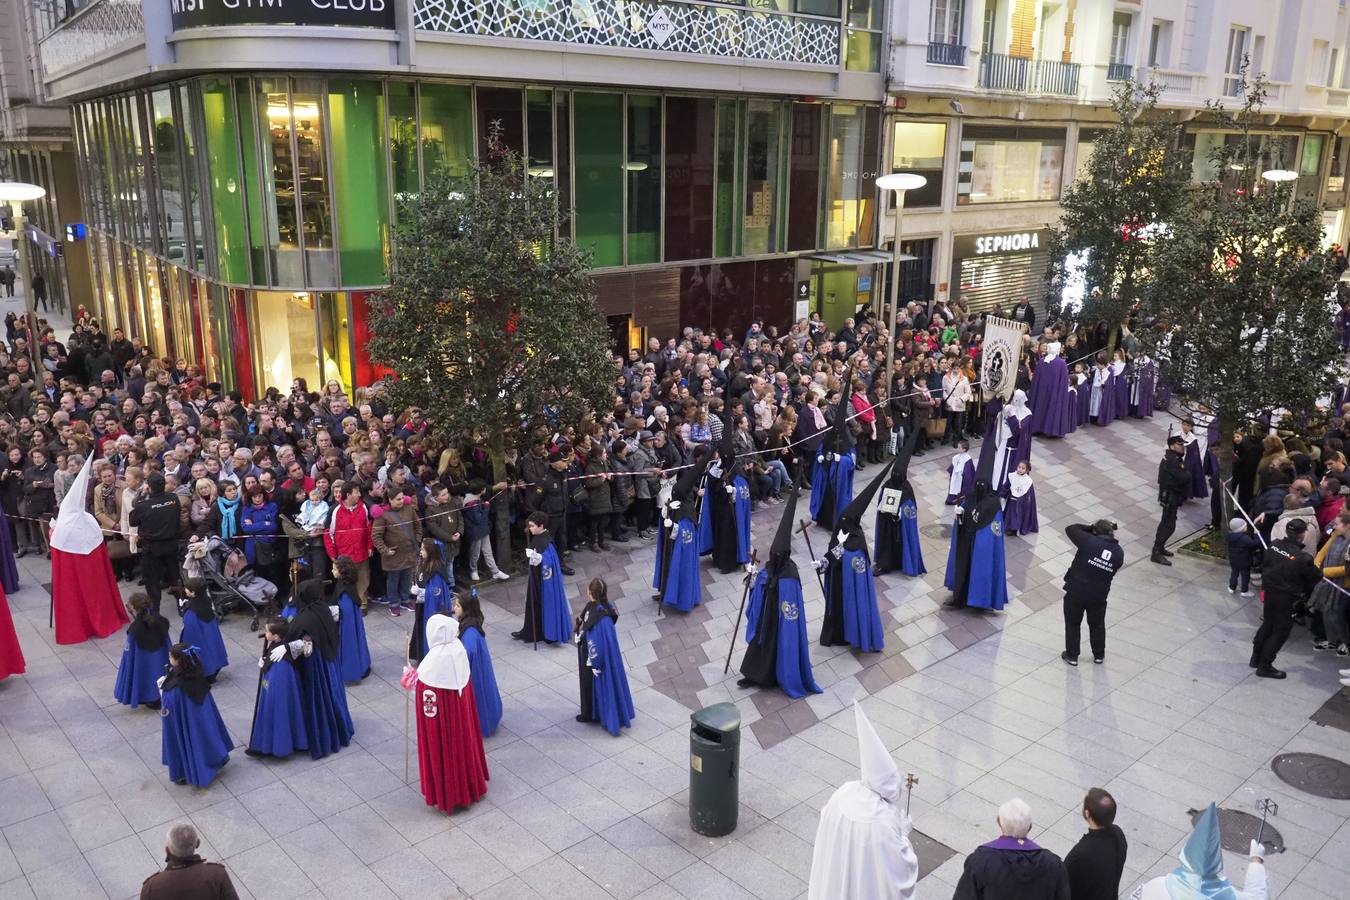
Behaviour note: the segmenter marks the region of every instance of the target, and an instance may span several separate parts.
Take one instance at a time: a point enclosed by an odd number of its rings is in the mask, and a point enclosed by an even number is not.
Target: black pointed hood
[[[849,417],[852,410],[851,398],[852,394],[852,373],[850,369],[845,369],[842,376],[844,382],[839,403],[835,410],[831,433],[827,441],[826,447],[829,451],[842,454],[851,449],[853,443],[851,434],[848,427]]]
[[[697,490],[714,453],[704,449],[691,465],[682,471],[672,489],[670,500],[679,502],[680,506],[671,518],[693,518],[695,511]]]
[[[860,493],[855,496],[839,515],[836,525],[836,530],[847,528],[855,528],[859,526],[863,515],[881,486],[885,484],[895,463],[893,458],[872,480]]]
[[[797,568],[791,557],[791,548],[799,490],[795,483],[785,503],[771,546],[766,568],[771,582],[783,577],[797,577]]]
[[[993,482],[994,453],[986,453],[979,456],[976,469],[973,495],[977,500],[992,490]]]
[[[899,489],[908,482],[907,474],[908,466],[915,451],[920,433],[917,428],[910,428],[904,443],[893,460],[888,487]]]
[[[732,405],[729,400],[724,402],[722,416],[723,428],[718,450],[721,461],[724,468],[728,468],[734,463],[734,438],[735,424],[731,412]]]

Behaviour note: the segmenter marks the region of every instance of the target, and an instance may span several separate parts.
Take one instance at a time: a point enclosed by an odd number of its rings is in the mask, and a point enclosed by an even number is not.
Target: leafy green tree
[[[1232,428],[1281,408],[1297,415],[1313,410],[1317,398],[1330,389],[1339,352],[1333,333],[1332,294],[1337,276],[1325,252],[1320,208],[1313,202],[1294,198],[1293,180],[1273,180],[1296,161],[1281,157],[1283,144],[1272,135],[1255,134],[1265,93],[1260,78],[1250,83],[1243,77],[1241,107],[1234,112],[1212,102],[1208,113],[1216,126],[1230,134],[1208,153],[1209,182],[1187,193],[1168,230],[1153,242],[1151,277],[1141,312],[1154,325],[1138,334],[1159,362],[1161,373],[1191,408],[1218,416],[1222,438],[1219,459],[1225,479],[1231,467]]]
[[[1181,128],[1172,114],[1157,110],[1159,86],[1128,81],[1120,85],[1110,101],[1117,123],[1098,134],[1084,171],[1061,200],[1061,218],[1051,244],[1050,306],[1055,309],[1066,285],[1075,276],[1083,280],[1084,302],[1079,318],[1088,322],[1106,321],[1114,335],[1140,297],[1149,249],[1145,229],[1157,223],[1170,221],[1184,193],[1190,174],[1189,159],[1181,143]],[[1081,260],[1081,268],[1073,267],[1073,260]]]
[[[611,411],[616,371],[608,329],[595,301],[589,254],[558,235],[562,219],[550,181],[526,176],[519,153],[504,148],[494,132],[483,158],[471,166],[467,177],[434,176],[404,209],[398,231],[396,265],[390,287],[369,300],[373,335],[367,348],[373,361],[391,371],[384,384],[393,408],[418,407],[436,431],[483,441],[490,448],[496,480],[505,478],[505,452],[516,447],[533,427],[577,423],[588,414]],[[498,519],[500,542],[506,518]]]

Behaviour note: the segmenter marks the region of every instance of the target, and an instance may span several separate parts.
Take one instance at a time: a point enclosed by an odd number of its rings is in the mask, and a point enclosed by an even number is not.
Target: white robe
[[[815,840],[807,900],[913,900],[918,875],[918,860],[908,839],[913,823],[895,804],[887,802],[860,781],[848,781],[834,793],[822,811]]]
[[[1102,392],[1106,389],[1110,376],[1109,367],[1102,366],[1096,369],[1093,376],[1089,411],[1091,416],[1099,416],[1102,400]]]
[[[972,458],[970,454],[966,452],[955,454],[950,465],[949,486],[949,496],[960,496],[963,492],[963,476],[966,463],[970,462]]]

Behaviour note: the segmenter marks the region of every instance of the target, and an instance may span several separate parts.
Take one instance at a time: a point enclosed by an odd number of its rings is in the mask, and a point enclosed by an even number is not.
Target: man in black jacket
[[[1085,614],[1088,622],[1090,644],[1095,664],[1104,662],[1105,642],[1105,618],[1108,596],[1114,574],[1125,564],[1123,550],[1114,535],[1116,524],[1107,520],[1099,520],[1091,526],[1073,523],[1064,530],[1078,550],[1065,576],[1064,589],[1065,650],[1061,658],[1072,667],[1078,664],[1081,625]]]
[[[1293,606],[1309,594],[1321,578],[1321,571],[1303,547],[1308,523],[1300,519],[1291,519],[1287,525],[1285,538],[1273,542],[1265,551],[1262,584],[1265,597],[1262,622],[1253,640],[1253,650],[1249,664],[1260,678],[1285,679],[1286,672],[1274,668],[1274,660],[1291,632]]]
[[[143,578],[146,592],[158,612],[162,587],[177,583],[177,547],[181,524],[182,508],[178,495],[166,493],[164,476],[155,471],[146,478],[147,494],[136,501],[129,513],[129,524],[138,529]]]
[[[1117,808],[1113,797],[1102,788],[1091,788],[1085,797],[1082,812],[1089,830],[1066,856],[1063,862],[1068,873],[1071,900],[1117,900],[1128,847],[1126,838],[1121,829],[1114,824]]]
[[[1159,490],[1158,500],[1162,508],[1161,520],[1157,529],[1151,555],[1152,562],[1168,566],[1173,565],[1168,558],[1173,555],[1165,546],[1175,530],[1178,509],[1185,498],[1189,482],[1184,463],[1185,442],[1180,434],[1169,436],[1165,454],[1159,465],[1157,481]]]

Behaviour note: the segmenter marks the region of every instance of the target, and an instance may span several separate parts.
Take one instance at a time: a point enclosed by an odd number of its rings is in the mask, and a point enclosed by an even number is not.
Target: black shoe
[[[1285,679],[1288,675],[1283,671],[1276,669],[1272,666],[1264,666],[1257,669],[1255,674],[1259,677],[1273,679]]]
[[[1169,567],[1173,565],[1169,559],[1160,552],[1154,552],[1150,558],[1151,562]]]
[[[756,686],[756,683],[748,678],[743,677],[737,680],[737,686],[743,688],[747,688]]]
[[[1104,656],[1094,656],[1094,663],[1099,665],[1104,663]]]
[[[621,535],[617,536],[612,536],[610,540],[617,543],[628,543],[630,539],[628,537]]]
[[[1077,667],[1078,665],[1078,659],[1074,656],[1070,656],[1068,652],[1065,651],[1061,653],[1061,659],[1070,666]]]
[[[510,638],[517,640],[523,640],[523,630],[519,630],[510,633]]]
[[[610,549],[608,545],[605,541],[602,540],[598,542],[598,550],[607,552]]]
[[[20,548],[15,554],[15,558],[21,558],[27,555],[28,551],[29,552],[27,548]]]
[[[1259,667],[1259,659],[1257,653],[1254,651],[1249,660],[1249,668],[1255,669]]]
[[[942,604],[943,608],[952,609],[961,609],[965,608],[967,604],[953,597]]]
[[[563,574],[570,576],[575,574],[574,569],[569,566],[565,564],[560,564],[560,568]]]
[[[1174,557],[1175,553],[1164,548],[1159,552],[1163,555],[1167,557]]]
[[[577,714],[574,718],[576,722],[583,723],[588,723],[592,721],[590,718],[582,714]]]

